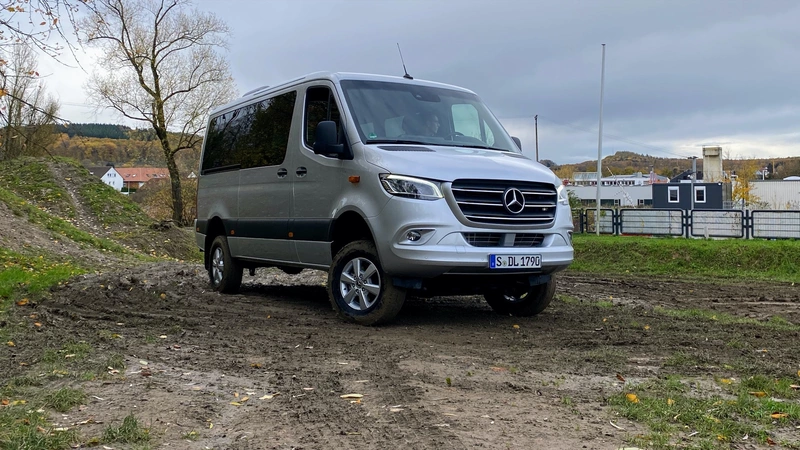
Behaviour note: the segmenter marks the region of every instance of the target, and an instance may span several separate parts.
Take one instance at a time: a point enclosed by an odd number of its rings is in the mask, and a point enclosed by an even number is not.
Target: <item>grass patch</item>
[[[711,322],[723,325],[752,325],[775,331],[790,332],[800,331],[800,325],[796,325],[778,316],[773,316],[767,321],[760,321],[752,318],[740,317],[720,312],[697,309],[669,309],[661,307],[657,307],[653,310],[658,313],[677,318],[698,320],[704,322]]]
[[[0,298],[10,298],[14,294],[23,295],[39,293],[76,275],[85,273],[88,271],[70,262],[53,262],[42,255],[36,257],[23,255],[0,247]]]
[[[573,240],[575,259],[569,270],[588,272],[617,274],[630,273],[649,275],[676,276],[692,278],[741,279],[767,280],[793,282],[800,271],[800,261],[796,256],[800,251],[800,241],[792,240],[708,240],[677,238],[658,238],[631,236],[600,236],[585,234],[575,234]]]
[[[4,188],[0,188],[0,201],[3,201],[12,211],[15,215],[22,216],[27,216],[29,222],[41,225],[45,228],[59,235],[70,239],[78,243],[85,244],[98,249],[123,254],[131,254],[132,252],[108,239],[98,238],[89,233],[79,229],[67,221],[57,217],[12,193],[12,192]]]
[[[34,158],[23,157],[0,163],[0,184],[14,192],[19,196],[27,199],[42,208],[63,217],[75,218],[75,211],[67,192],[53,180],[53,176],[47,164]]]
[[[45,406],[46,406],[63,413],[69,411],[70,409],[83,403],[87,395],[81,390],[67,388],[63,388],[44,396]]]
[[[100,182],[87,182],[80,187],[79,192],[83,200],[89,207],[97,218],[107,227],[116,225],[135,226],[152,223],[152,220],[141,210],[142,209],[127,196],[122,195],[110,186]],[[86,176],[90,176],[87,171]]]
[[[134,415],[130,414],[124,418],[122,424],[117,427],[110,425],[105,428],[103,434],[103,442],[108,443],[122,443],[135,444],[146,443],[150,441],[150,430],[141,426]]]
[[[758,376],[738,382],[727,379],[717,380],[725,395],[701,396],[686,383],[675,377],[649,381],[639,385],[627,386],[625,391],[611,397],[608,402],[617,413],[627,418],[647,425],[651,434],[635,438],[632,443],[656,449],[672,449],[677,442],[681,442],[681,447],[694,449],[729,448],[731,442],[740,442],[746,437],[766,444],[771,431],[783,428],[792,429],[800,416],[800,405],[791,400],[798,398],[798,393],[789,388],[792,380],[779,380]],[[780,443],[790,447],[800,446],[800,440]]]
[[[27,403],[12,403],[21,401],[12,399],[9,405],[0,408],[0,449],[52,450],[70,448],[70,445],[78,442],[78,434],[73,430],[56,430],[47,422],[47,412],[39,412],[38,407],[32,407]]]

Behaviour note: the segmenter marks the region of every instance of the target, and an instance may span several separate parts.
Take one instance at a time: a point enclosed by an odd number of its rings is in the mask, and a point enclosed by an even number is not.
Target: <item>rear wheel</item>
[[[540,313],[549,305],[554,296],[556,283],[553,275],[550,280],[544,284],[533,286],[529,286],[523,283],[517,283],[510,286],[486,293],[484,296],[487,302],[495,312],[502,314],[508,314],[516,316],[532,316]]]
[[[344,319],[364,325],[375,325],[392,320],[402,308],[406,295],[406,290],[393,285],[381,266],[374,243],[365,239],[346,244],[335,256],[329,271],[328,282],[329,298],[334,309]]]
[[[208,270],[210,282],[214,290],[225,293],[236,293],[240,289],[243,272],[243,267],[231,256],[226,237],[222,235],[215,238],[212,242],[209,255],[210,260]]]

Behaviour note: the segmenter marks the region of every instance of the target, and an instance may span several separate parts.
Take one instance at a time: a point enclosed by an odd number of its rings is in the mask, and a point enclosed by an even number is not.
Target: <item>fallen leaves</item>
[[[13,341],[9,341],[6,343],[8,347],[15,347],[15,343]]]
[[[766,396],[767,395],[766,392],[760,391],[750,391],[749,394],[759,398],[762,398]]]
[[[16,304],[18,306],[24,306],[28,304],[29,303],[29,299],[25,298],[24,299],[17,301]]]
[[[632,393],[628,393],[627,395],[626,393],[626,398],[629,402],[634,403],[639,403],[639,399],[637,395]]]
[[[731,379],[723,378],[719,380],[720,382],[720,383],[728,385],[732,384],[733,380]]]
[[[616,373],[616,378],[620,381],[624,383],[626,381],[625,379],[620,373]]]
[[[783,419],[788,417],[788,414],[779,412],[778,412],[770,414],[772,415],[769,416],[774,419]]]

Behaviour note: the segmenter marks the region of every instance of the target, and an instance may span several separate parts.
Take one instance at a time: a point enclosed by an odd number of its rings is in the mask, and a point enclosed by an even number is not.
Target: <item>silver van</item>
[[[519,140],[510,136],[476,94],[464,88],[407,78],[347,73],[315,73],[272,87],[260,88],[211,112],[203,147],[197,197],[196,241],[204,256],[212,288],[228,294],[240,289],[244,268],[252,275],[257,267],[277,267],[290,274],[308,268],[328,271],[328,295],[333,308],[344,318],[367,326],[392,320],[400,310],[407,295],[482,295],[497,313],[528,316],[543,312],[554,296],[556,274],[573,262],[572,223],[567,193],[559,179],[548,169],[522,154]]]

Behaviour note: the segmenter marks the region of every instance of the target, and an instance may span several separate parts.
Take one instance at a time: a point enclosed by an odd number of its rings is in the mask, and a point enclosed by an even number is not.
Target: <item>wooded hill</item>
[[[656,173],[663,176],[672,177],[692,168],[692,160],[681,158],[665,158],[639,154],[626,151],[620,151],[603,158],[603,176],[634,174],[640,172],[647,174],[652,170]],[[723,153],[723,170],[729,173],[733,172],[740,176],[755,178],[757,171],[764,167],[768,168],[767,178],[781,179],[788,176],[800,176],[800,157],[764,159],[726,159]],[[596,159],[575,164],[567,164],[551,167],[561,178],[566,179],[571,178],[574,172],[596,172],[597,166]],[[703,158],[698,158],[696,163],[699,173],[703,170]]]
[[[48,147],[48,152],[53,156],[65,156],[79,161],[85,166],[102,166],[108,164],[124,167],[146,166],[151,167],[165,167],[163,152],[153,130],[149,129],[135,129],[121,125],[91,124],[78,124],[58,125],[55,129],[56,134],[52,142]],[[199,164],[200,148],[180,151],[176,156],[176,163],[181,174],[196,172]]]
[[[163,153],[153,131],[148,129],[136,129],[121,125],[88,123],[56,126],[56,139],[47,149],[54,155],[73,158],[88,166],[98,166],[110,163],[119,166],[141,166],[164,167]],[[659,175],[672,177],[692,168],[692,161],[688,159],[658,157],[626,151],[620,151],[603,158],[603,175],[643,173],[648,174],[652,168]],[[726,159],[723,152],[723,170],[754,178],[757,170],[767,166],[769,174],[767,178],[782,178],[793,175],[800,176],[800,157],[765,159]],[[553,170],[562,178],[570,178],[574,172],[596,172],[596,161],[585,161],[580,163],[559,165],[552,161],[541,161]],[[197,170],[199,164],[200,148],[178,152],[176,159],[180,172],[185,175]],[[698,157],[697,170],[702,171],[703,161]]]

